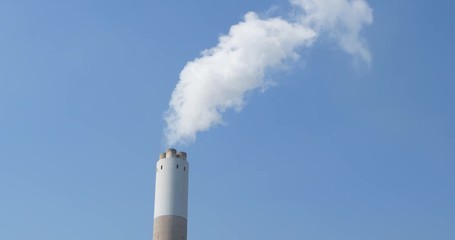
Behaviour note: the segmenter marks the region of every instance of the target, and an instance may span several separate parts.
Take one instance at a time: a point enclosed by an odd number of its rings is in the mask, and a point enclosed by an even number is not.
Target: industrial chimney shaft
[[[187,161],[187,154],[184,152],[178,152],[174,149],[167,149],[165,153],[161,153],[156,165],[156,180],[155,195],[154,218],[154,227],[153,240],[187,240],[187,224],[188,202],[188,187],[189,165]]]

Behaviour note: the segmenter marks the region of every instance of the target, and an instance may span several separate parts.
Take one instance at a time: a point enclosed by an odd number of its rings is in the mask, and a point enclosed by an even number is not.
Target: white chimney
[[[188,201],[188,186],[189,166],[186,158],[187,156],[185,152],[178,152],[174,149],[167,149],[165,153],[161,153],[156,165],[156,180],[155,195],[154,218],[154,227],[153,240],[187,240],[187,223]]]

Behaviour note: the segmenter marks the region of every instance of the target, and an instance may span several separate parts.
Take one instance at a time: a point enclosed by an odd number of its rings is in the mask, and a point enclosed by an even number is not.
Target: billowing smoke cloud
[[[246,13],[243,21],[231,27],[228,34],[220,37],[218,45],[202,52],[202,56],[188,63],[180,74],[180,79],[173,93],[165,118],[167,125],[165,132],[168,145],[191,142],[195,140],[197,132],[204,131],[223,122],[222,113],[229,109],[240,111],[244,105],[244,94],[249,91],[266,87],[265,75],[267,70],[285,65],[298,59],[298,51],[306,47],[310,47],[319,36],[325,34],[337,40],[343,50],[369,64],[371,60],[370,53],[360,37],[360,32],[363,26],[372,23],[372,11],[364,0],[291,0],[291,4],[298,9],[299,14],[293,17],[293,22],[279,17],[263,19],[253,12]]]

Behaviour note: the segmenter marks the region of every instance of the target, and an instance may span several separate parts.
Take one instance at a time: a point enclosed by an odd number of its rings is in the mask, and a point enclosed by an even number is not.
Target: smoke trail
[[[243,21],[231,27],[228,34],[220,37],[218,45],[208,50],[203,51],[202,56],[188,63],[180,73],[180,80],[172,94],[168,110],[165,117],[167,124],[165,132],[168,145],[191,142],[195,140],[197,132],[205,131],[214,126],[223,122],[222,113],[229,109],[240,111],[244,105],[243,98],[246,92],[267,86],[264,78],[265,72],[269,69],[278,67],[299,58],[298,50],[305,47],[310,47],[319,35],[326,33],[331,37],[337,39],[342,49],[354,56],[359,57],[369,64],[371,59],[369,51],[358,36],[364,24],[372,24],[372,11],[364,0],[291,0],[291,4],[301,10],[293,22],[287,21],[279,17],[275,18],[261,19],[253,11],[246,14]]]

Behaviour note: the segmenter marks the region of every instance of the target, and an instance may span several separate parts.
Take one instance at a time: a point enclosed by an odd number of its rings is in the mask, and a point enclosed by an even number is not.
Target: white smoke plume
[[[370,63],[371,57],[368,48],[364,45],[359,33],[365,25],[372,24],[372,11],[364,0],[291,0],[291,4],[300,10],[298,16],[294,16],[294,21],[289,21],[279,17],[263,19],[253,12],[246,13],[243,21],[231,27],[228,34],[220,37],[218,45],[202,52],[202,56],[188,63],[180,73],[180,80],[173,92],[165,118],[167,125],[165,132],[167,143],[170,146],[181,143],[189,143],[195,140],[197,132],[204,131],[223,122],[222,113],[229,109],[240,111],[244,105],[244,96],[246,92],[266,87],[265,74],[267,70],[282,66],[299,58],[298,51],[306,47],[310,47],[320,34],[325,34],[337,40],[343,50]]]

